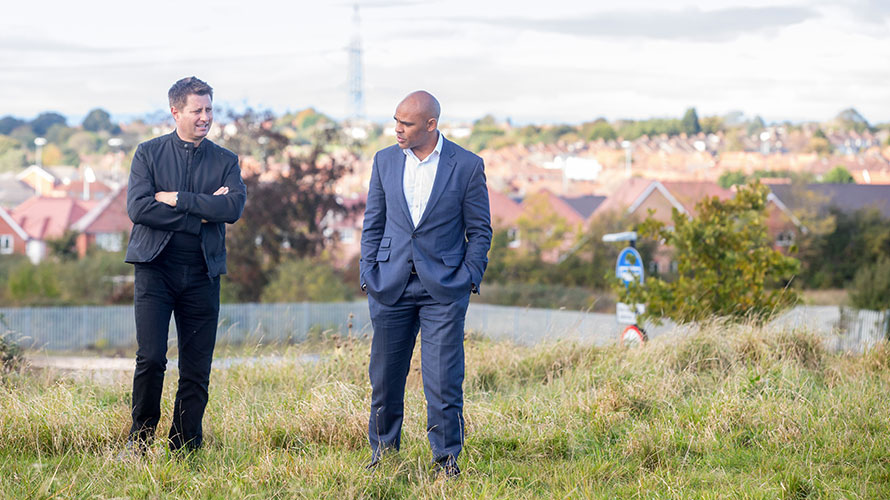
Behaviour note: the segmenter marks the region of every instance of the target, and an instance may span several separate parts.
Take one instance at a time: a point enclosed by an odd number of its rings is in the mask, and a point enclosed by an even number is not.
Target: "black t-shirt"
[[[184,232],[175,231],[166,246],[162,254],[161,258],[175,264],[194,265],[204,265],[205,262],[201,245],[201,240],[199,236]]]

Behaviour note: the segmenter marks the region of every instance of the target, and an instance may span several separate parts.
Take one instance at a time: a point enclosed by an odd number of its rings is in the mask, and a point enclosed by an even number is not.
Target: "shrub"
[[[695,218],[673,209],[671,228],[651,215],[641,225],[639,231],[642,236],[660,240],[673,249],[678,268],[677,278],[669,282],[656,277],[648,278],[643,286],[633,282],[628,288],[616,282],[616,291],[624,303],[643,303],[648,306],[643,318],[658,321],[664,316],[680,323],[699,321],[713,316],[730,318],[734,321],[764,321],[797,301],[797,294],[785,286],[798,270],[798,260],[783,255],[773,248],[766,228],[767,187],[756,182],[739,189],[733,199],[721,200],[716,197],[707,198],[696,205]]]
[[[879,261],[859,268],[849,289],[849,296],[853,306],[861,309],[880,310],[890,309],[890,258],[882,257]]]
[[[310,259],[295,259],[282,262],[277,268],[273,278],[262,292],[262,302],[300,302],[304,301],[321,302],[351,301],[354,297],[353,288],[346,285],[329,265]]]

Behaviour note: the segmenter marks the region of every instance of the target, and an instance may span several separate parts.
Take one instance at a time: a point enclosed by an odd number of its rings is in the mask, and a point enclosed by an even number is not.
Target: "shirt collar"
[[[441,153],[443,146],[443,134],[437,130],[438,138],[436,146],[427,158],[430,159],[435,154],[441,155]],[[411,148],[407,148],[402,151],[406,156],[410,156],[417,160],[418,164],[423,161],[416,156]]]

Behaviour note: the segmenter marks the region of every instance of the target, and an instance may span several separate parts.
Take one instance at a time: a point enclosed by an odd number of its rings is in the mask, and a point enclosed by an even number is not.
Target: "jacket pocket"
[[[383,237],[380,243],[379,248],[389,248],[391,244],[391,237]]]
[[[388,261],[390,256],[390,250],[386,249],[381,249],[380,251],[379,249],[375,259],[378,262],[384,261]]]
[[[446,266],[455,267],[459,266],[463,262],[464,256],[463,254],[452,254],[448,255],[443,255],[442,257],[443,261]]]

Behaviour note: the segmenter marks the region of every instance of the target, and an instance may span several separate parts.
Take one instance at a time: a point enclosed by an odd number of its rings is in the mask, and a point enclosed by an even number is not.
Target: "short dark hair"
[[[180,110],[185,106],[188,96],[193,94],[198,95],[209,95],[213,100],[213,89],[205,82],[193,76],[179,79],[168,91],[168,98],[170,106]]]

